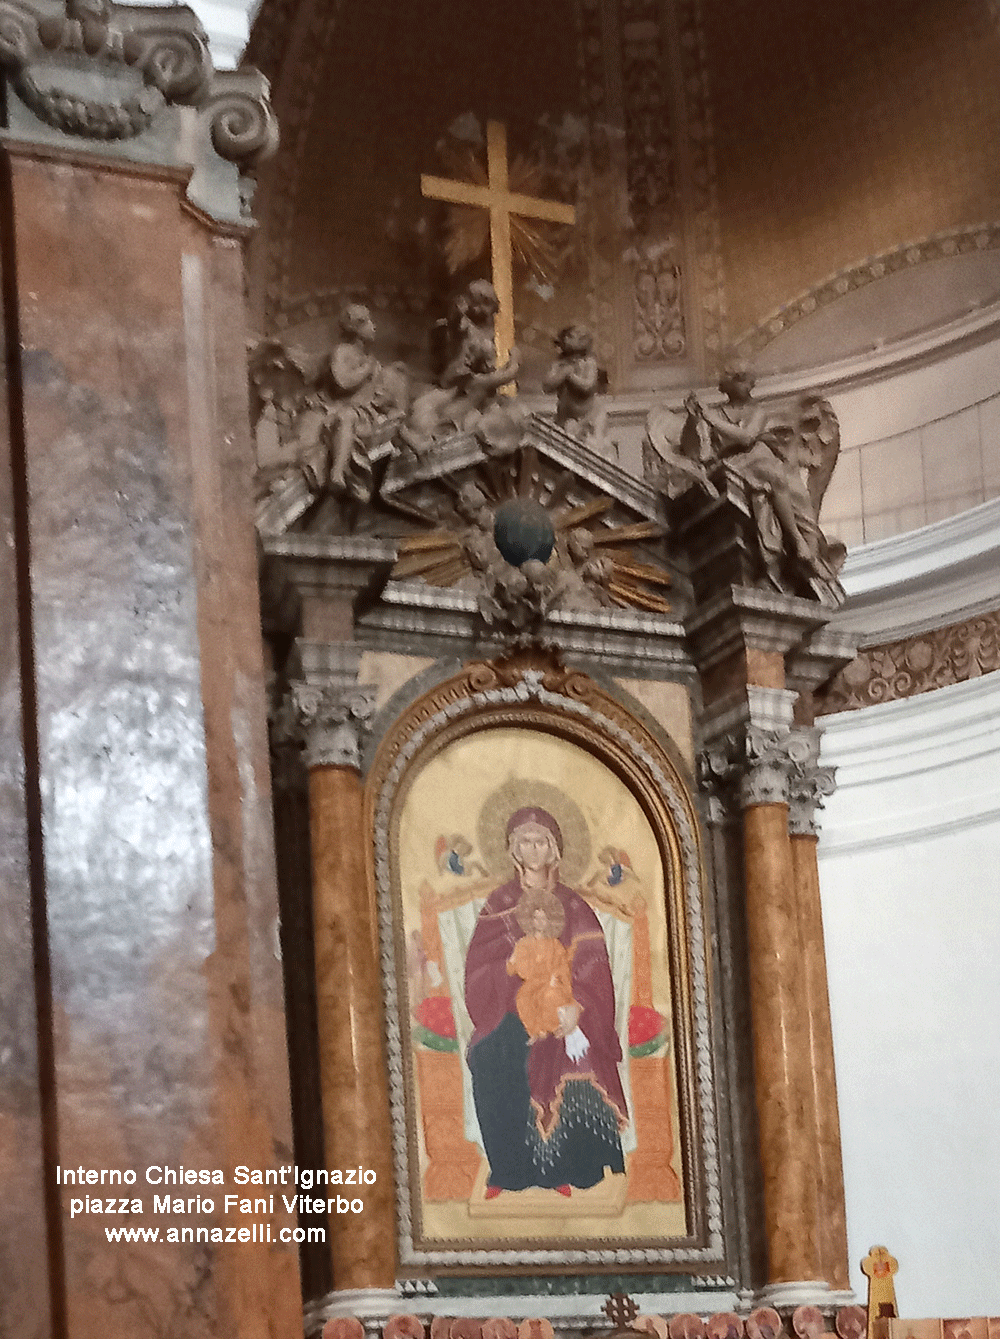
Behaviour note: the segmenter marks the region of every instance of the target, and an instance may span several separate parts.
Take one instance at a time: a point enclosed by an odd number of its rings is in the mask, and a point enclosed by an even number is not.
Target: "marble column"
[[[789,827],[794,881],[803,954],[802,969],[806,993],[813,1092],[819,1225],[819,1250],[823,1277],[834,1291],[847,1292],[850,1286],[841,1144],[817,852],[818,841],[816,811],[834,788],[834,769],[818,764],[819,734],[815,732],[816,752],[793,770],[790,791]]]
[[[292,1333],[302,1327],[297,1252],[277,1234],[292,1221],[278,1203],[273,1241],[217,1246],[193,1232],[229,1227],[218,1185],[206,1213],[155,1214],[163,1167],[222,1171],[231,1191],[236,1164],[268,1170],[291,1160],[287,1064],[271,828],[247,404],[242,258],[246,195],[239,173],[275,140],[263,80],[251,72],[213,72],[204,33],[190,9],[96,7],[81,23],[77,7],[2,0],[6,123],[0,136],[0,232],[6,341],[5,474],[0,503],[15,549],[0,545],[5,739],[0,821],[5,935],[13,942],[12,968],[0,985],[4,1025],[19,1024],[14,1065],[0,1045],[0,1105],[6,1156],[0,1161],[0,1273],[17,1281],[0,1304],[0,1331],[81,1339],[143,1339],[175,1332],[198,1339]],[[56,1168],[135,1174],[131,1217],[70,1211],[81,1187],[56,1184]],[[109,1242],[106,1228],[159,1230],[160,1241]],[[192,1232],[168,1245],[169,1228]],[[20,991],[16,1021],[7,995]]]
[[[396,1269],[395,1199],[381,982],[371,916],[360,752],[374,708],[374,690],[357,686],[344,677],[330,684],[297,683],[293,689],[305,731],[309,789],[317,1011],[326,1160],[330,1168],[361,1167],[375,1174],[375,1182],[342,1194],[363,1199],[363,1212],[329,1215],[334,1294],[350,1294],[352,1311],[391,1309]]]
[[[788,824],[791,777],[813,750],[813,734],[777,722],[790,713],[792,695],[779,690],[760,700],[771,702],[767,726],[746,723],[716,739],[703,757],[704,773],[741,812],[755,1092],[762,1167],[768,1278],[759,1300],[784,1308],[806,1303],[822,1305],[829,1292],[821,1248],[816,1117],[810,1034],[810,1003],[807,990],[795,868]]]

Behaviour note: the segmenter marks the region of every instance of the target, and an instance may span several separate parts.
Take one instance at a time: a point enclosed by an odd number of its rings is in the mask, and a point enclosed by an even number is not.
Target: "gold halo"
[[[505,882],[514,876],[515,868],[508,851],[506,827],[511,815],[521,808],[536,807],[548,810],[559,826],[563,840],[563,853],[560,863],[560,879],[564,884],[572,885],[580,880],[589,866],[591,857],[591,838],[586,819],[576,803],[559,787],[547,782],[521,779],[511,777],[486,798],[479,813],[477,828],[480,851],[489,873]]]

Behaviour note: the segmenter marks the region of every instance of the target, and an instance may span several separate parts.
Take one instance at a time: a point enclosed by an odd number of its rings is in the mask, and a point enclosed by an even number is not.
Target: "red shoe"
[[[484,1193],[484,1200],[492,1200],[501,1194],[502,1188],[494,1186],[486,1186]]]
[[[557,1192],[566,1197],[571,1197],[572,1189],[569,1184],[563,1184],[555,1188]]]

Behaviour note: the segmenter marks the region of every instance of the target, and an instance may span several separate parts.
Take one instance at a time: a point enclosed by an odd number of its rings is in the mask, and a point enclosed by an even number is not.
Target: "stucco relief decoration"
[[[995,611],[907,639],[865,649],[839,673],[821,700],[821,711],[825,714],[854,709],[909,697],[1000,670],[1000,611]]]
[[[631,526],[607,527],[599,523],[609,504],[601,501],[579,507],[565,505],[548,508],[534,494],[532,484],[534,452],[529,447],[522,455],[522,488],[498,500],[486,480],[461,485],[448,526],[402,541],[393,576],[399,579],[418,577],[432,585],[457,585],[476,592],[483,619],[517,641],[530,642],[541,637],[546,614],[553,610],[598,610],[604,608],[640,608],[666,614],[671,608],[662,591],[671,584],[669,574],[631,554],[629,544],[663,534],[656,522],[639,522]]]
[[[100,140],[129,140],[145,132],[166,105],[189,105],[205,110],[214,147],[222,157],[245,166],[272,152],[277,143],[277,128],[269,107],[267,81],[253,70],[214,74],[206,34],[193,11],[186,7],[149,7],[117,5],[107,0],[67,0],[64,11],[55,13],[41,0],[4,0],[0,5],[0,60],[21,100],[43,121],[66,134]]]
[[[636,364],[664,362],[684,356],[686,349],[679,250],[680,204],[664,13],[660,0],[624,0],[621,7],[622,39],[622,98],[625,124],[626,170],[631,244],[625,254],[633,269],[633,326],[632,353]]]
[[[374,356],[375,330],[369,310],[358,302],[343,308],[338,339],[330,353],[314,355],[274,340],[263,341],[252,354],[250,368],[258,465],[258,524],[263,534],[280,534],[294,525],[320,525],[325,532],[371,533],[373,529],[397,538],[397,557],[390,579],[472,592],[484,623],[518,645],[542,641],[547,618],[552,612],[632,609],[665,616],[672,608],[665,595],[674,578],[655,552],[666,532],[656,491],[621,477],[590,449],[599,416],[596,363],[587,327],[567,326],[549,376],[557,400],[554,418],[526,412],[516,394],[502,395],[515,376],[517,353],[499,363],[495,342],[496,295],[489,281],[475,280],[458,296],[447,332],[451,352],[435,386],[420,386],[401,365],[386,367]]]

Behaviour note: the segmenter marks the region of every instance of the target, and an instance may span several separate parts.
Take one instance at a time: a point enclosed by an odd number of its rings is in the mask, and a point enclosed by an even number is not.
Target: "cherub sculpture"
[[[779,590],[787,590],[790,571],[793,585],[806,585],[820,601],[839,604],[842,595],[836,576],[847,554],[842,544],[827,541],[818,523],[821,502],[835,467],[840,445],[839,425],[830,403],[818,394],[802,395],[790,410],[774,411],[753,400],[754,374],[743,364],[734,364],[724,371],[718,387],[727,398],[721,406],[704,406],[693,392],[685,401],[686,416],[680,441],[669,462],[676,479],[687,473],[692,481],[710,492],[716,488],[711,476],[721,462],[744,483],[751,504],[763,572],[767,580]]]
[[[543,389],[548,393],[555,393],[557,398],[555,422],[581,440],[599,434],[599,409],[598,392],[601,380],[601,373],[592,351],[593,341],[590,331],[581,325],[571,325],[562,329],[554,341],[560,353],[543,380]]]
[[[393,412],[405,408],[405,383],[401,385],[399,374],[391,375],[372,354],[376,331],[369,310],[362,304],[351,304],[344,309],[339,321],[341,337],[325,363],[319,388],[329,403],[325,424],[326,450],[314,483],[338,495],[347,493],[363,501],[369,501],[373,492],[371,463],[367,448],[379,425]]]
[[[488,455],[503,455],[515,449],[520,443],[523,415],[512,402],[500,403],[499,390],[515,381],[519,367],[519,355],[515,348],[503,368],[496,367],[495,319],[499,304],[491,282],[477,279],[458,298],[449,325],[450,354],[436,384],[417,396],[399,437],[417,457],[424,457],[438,441],[454,432],[474,431]]]
[[[375,328],[367,306],[350,303],[339,316],[339,339],[329,354],[318,358],[274,340],[263,341],[251,354],[250,376],[255,395],[254,418],[258,443],[259,487],[272,493],[293,475],[305,480],[311,499],[329,494],[369,502],[374,489],[372,452],[388,443],[404,414],[408,399],[407,377],[401,367],[384,367],[373,354]]]
[[[560,566],[553,602],[555,608],[593,611],[616,607],[608,588],[613,576],[613,564],[609,558],[601,556],[596,546],[593,531],[581,526],[569,530],[560,546]]]

